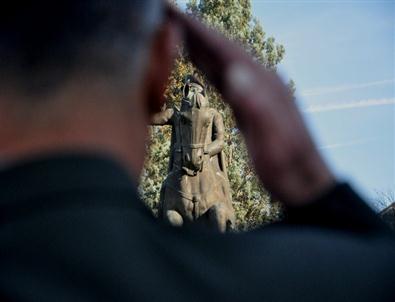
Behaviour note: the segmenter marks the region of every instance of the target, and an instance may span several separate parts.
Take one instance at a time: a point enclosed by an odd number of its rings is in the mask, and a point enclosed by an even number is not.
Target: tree
[[[281,214],[281,208],[279,203],[273,202],[268,194],[262,187],[251,166],[243,138],[236,125],[231,109],[221,99],[220,95],[207,81],[204,76],[193,66],[184,50],[180,48],[179,56],[169,80],[169,84],[166,92],[167,106],[177,106],[180,101],[184,78],[189,74],[193,74],[206,84],[210,105],[215,108],[223,115],[226,132],[225,140],[227,143],[225,147],[225,153],[228,159],[228,172],[236,215],[236,223],[239,230],[249,229],[277,219]],[[260,22],[252,16],[250,0],[189,0],[186,6],[186,12],[200,19],[209,26],[214,27],[231,39],[239,43],[261,64],[270,69],[275,70],[277,65],[282,59],[285,53],[284,47],[276,42],[273,37],[267,37]],[[159,200],[159,191],[167,171],[171,130],[169,127],[151,127],[150,142],[147,148],[148,155],[141,178],[140,193],[144,201],[156,212]]]

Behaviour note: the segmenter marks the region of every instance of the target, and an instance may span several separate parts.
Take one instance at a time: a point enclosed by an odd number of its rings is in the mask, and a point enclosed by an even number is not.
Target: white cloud
[[[302,96],[315,96],[328,94],[347,91],[352,90],[359,89],[376,86],[391,84],[395,83],[395,79],[389,79],[387,80],[375,81],[371,82],[355,84],[343,85],[338,86],[322,87],[309,89],[302,91]]]
[[[368,107],[388,105],[392,105],[395,104],[395,98],[384,98],[382,99],[371,99],[355,101],[348,102],[342,103],[329,103],[323,104],[311,105],[301,110],[307,113],[315,113],[333,111],[350,109]]]

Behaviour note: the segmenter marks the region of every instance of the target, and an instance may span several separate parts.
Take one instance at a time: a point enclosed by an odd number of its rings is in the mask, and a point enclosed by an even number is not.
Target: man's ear
[[[177,46],[180,40],[180,37],[177,26],[169,21],[166,21],[155,35],[151,47],[151,51],[149,55],[148,65],[144,88],[145,89],[144,94],[146,98],[147,109],[150,114],[160,111],[164,103],[165,103],[164,92],[173,66],[177,51]]]

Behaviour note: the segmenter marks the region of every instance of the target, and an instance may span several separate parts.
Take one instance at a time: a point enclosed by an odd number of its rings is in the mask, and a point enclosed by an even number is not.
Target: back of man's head
[[[128,164],[137,174],[143,162],[146,126],[150,113],[163,100],[163,91],[174,57],[174,43],[175,28],[164,16],[164,3],[160,0],[121,0],[117,1],[99,0],[7,0],[0,3],[0,159],[9,161],[39,153],[67,150],[97,150],[113,154]]]
[[[2,1],[0,9],[0,85],[1,89],[13,87],[26,94],[41,94],[55,87],[74,73],[89,73],[123,77],[137,74],[144,56],[144,47],[159,21],[160,1],[156,0],[118,1],[92,0],[67,0],[53,1],[48,0],[18,1]]]

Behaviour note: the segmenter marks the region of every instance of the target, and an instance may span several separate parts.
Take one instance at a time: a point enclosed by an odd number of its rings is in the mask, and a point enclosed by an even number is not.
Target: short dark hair
[[[0,5],[0,86],[7,85],[11,82],[21,88],[30,91],[42,91],[50,88],[76,70],[100,72],[107,74],[122,66],[127,66],[133,58],[133,52],[139,52],[142,44],[154,29],[154,24],[160,23],[160,0],[120,0],[116,1],[94,0],[38,0],[32,1],[4,0]]]

